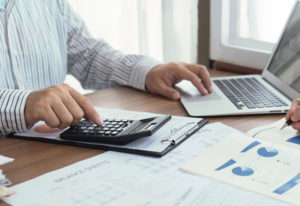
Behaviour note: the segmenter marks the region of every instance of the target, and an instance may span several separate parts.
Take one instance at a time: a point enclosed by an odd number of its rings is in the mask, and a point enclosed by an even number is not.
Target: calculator
[[[171,115],[165,115],[163,116],[155,117],[144,119],[137,120],[115,119],[105,119],[102,126],[97,125],[90,120],[84,119],[74,126],[72,126],[59,135],[61,139],[77,141],[92,142],[123,145],[129,143],[142,137],[150,136],[167,122],[171,119]]]

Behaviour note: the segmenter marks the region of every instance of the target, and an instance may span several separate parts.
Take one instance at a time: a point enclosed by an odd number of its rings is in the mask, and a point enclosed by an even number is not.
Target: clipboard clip
[[[180,140],[190,136],[196,131],[200,128],[198,124],[199,123],[193,122],[189,122],[178,128],[173,128],[168,136],[168,137],[165,138],[161,140],[162,144],[164,142],[170,142],[171,145],[174,145]],[[186,127],[190,125],[194,125],[191,129],[187,129],[187,130],[182,133],[184,134],[180,134],[180,131],[183,131],[184,128],[188,128]],[[172,138],[179,133],[180,135],[178,137]]]

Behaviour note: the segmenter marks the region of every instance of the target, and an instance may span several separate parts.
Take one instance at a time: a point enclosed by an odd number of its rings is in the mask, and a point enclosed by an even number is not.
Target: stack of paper
[[[11,184],[10,180],[6,178],[6,177],[3,173],[2,169],[0,169],[0,197],[6,197],[11,195],[15,193],[10,189],[6,187],[9,185],[11,185]],[[1,165],[5,164],[14,160],[13,158],[6,157],[2,155],[0,155],[0,165]]]
[[[13,206],[30,206],[41,205],[45,206],[62,205],[66,206],[83,205],[93,205],[110,206],[114,205],[149,206],[157,205],[196,206],[200,205],[211,206],[221,206],[228,205],[232,206],[249,205],[278,206],[286,206],[286,204],[230,185],[184,173],[178,170],[179,166],[188,161],[195,158],[208,150],[226,136],[232,133],[238,133],[238,131],[220,123],[216,123],[207,125],[172,151],[160,158],[156,158],[130,154],[113,152],[109,152],[81,161],[69,166],[40,176],[12,187],[17,194],[7,197],[1,199]],[[122,111],[118,111],[120,115],[126,116]]]

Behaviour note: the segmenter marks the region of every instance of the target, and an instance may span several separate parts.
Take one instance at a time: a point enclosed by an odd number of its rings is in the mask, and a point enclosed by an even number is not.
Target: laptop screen
[[[300,93],[300,3],[297,2],[287,24],[284,32],[277,47],[275,53],[274,51],[273,57],[267,69],[270,72],[294,89]]]

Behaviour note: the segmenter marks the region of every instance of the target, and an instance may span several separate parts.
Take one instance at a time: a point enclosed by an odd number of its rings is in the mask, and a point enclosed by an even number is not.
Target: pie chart
[[[262,147],[258,149],[257,152],[260,156],[265,157],[273,157],[277,155],[278,154],[278,150],[274,149],[275,148],[266,147]]]
[[[232,169],[232,173],[239,176],[249,176],[253,174],[254,173],[253,169],[252,169],[248,167],[236,167]]]

